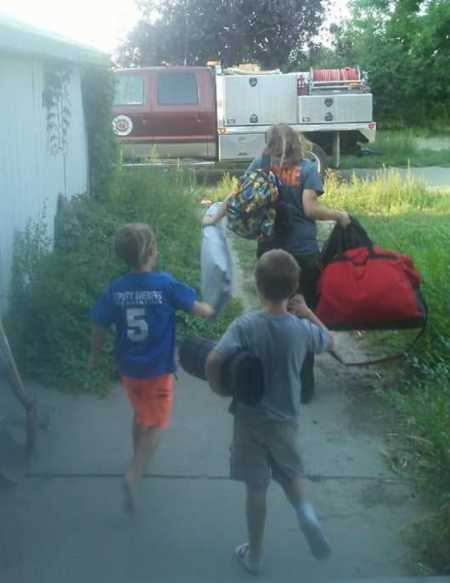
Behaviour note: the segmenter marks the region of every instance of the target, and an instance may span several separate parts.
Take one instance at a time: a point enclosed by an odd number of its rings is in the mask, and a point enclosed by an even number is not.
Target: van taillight
[[[300,75],[297,79],[297,96],[306,95],[307,92],[306,89],[305,79],[303,75]]]

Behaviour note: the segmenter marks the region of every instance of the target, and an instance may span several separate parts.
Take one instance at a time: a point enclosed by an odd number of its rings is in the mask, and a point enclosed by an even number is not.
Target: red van
[[[116,87],[113,111],[113,130],[123,147],[125,154],[142,157],[148,157],[154,148],[159,157],[216,159],[217,150],[217,122],[214,72],[209,67],[152,67],[137,69],[124,69],[116,71]]]

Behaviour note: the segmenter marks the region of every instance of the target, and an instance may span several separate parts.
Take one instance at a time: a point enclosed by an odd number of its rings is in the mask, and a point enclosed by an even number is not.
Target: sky
[[[16,19],[38,27],[52,31],[82,43],[88,44],[108,52],[113,52],[138,20],[139,13],[134,0],[0,0],[0,15]],[[335,7],[331,11],[332,20],[340,19],[346,13],[347,0],[334,0]]]

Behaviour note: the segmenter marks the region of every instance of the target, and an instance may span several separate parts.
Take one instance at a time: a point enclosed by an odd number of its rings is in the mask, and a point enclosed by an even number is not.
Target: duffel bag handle
[[[356,248],[367,247],[370,256],[373,252],[373,244],[366,231],[356,217],[350,215],[351,223],[345,228],[337,224],[335,226],[327,241],[325,243],[321,255],[321,262],[324,267],[336,258],[341,256],[348,250]]]

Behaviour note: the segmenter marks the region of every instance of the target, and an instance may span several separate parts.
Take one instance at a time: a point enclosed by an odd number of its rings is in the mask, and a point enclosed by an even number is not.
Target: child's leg
[[[146,468],[149,461],[154,454],[160,442],[163,431],[163,429],[156,427],[138,427],[137,435],[136,448],[135,454],[131,465],[126,476],[129,476],[131,482],[137,482],[142,476]]]
[[[327,558],[331,554],[331,549],[324,535],[318,518],[311,503],[306,500],[305,495],[305,481],[301,476],[297,476],[289,480],[283,480],[282,485],[286,495],[295,510],[300,527],[308,542],[312,553],[316,558],[321,559]]]
[[[262,547],[265,523],[266,515],[266,498],[267,486],[260,486],[258,487],[247,485],[246,512],[249,543],[244,543],[238,546],[235,550],[235,555],[246,570],[255,575],[259,574],[261,569]]]
[[[305,480],[301,476],[297,476],[290,480],[286,479],[282,480],[282,486],[286,496],[291,504],[295,507],[304,502],[305,502]]]
[[[133,455],[137,454],[136,453],[138,440],[139,438],[139,426],[137,420],[137,416],[136,413],[133,417],[132,426],[132,433],[133,451]]]
[[[134,453],[131,465],[125,476],[124,488],[125,500],[125,511],[134,512],[137,487],[138,483],[144,472],[149,461],[154,454],[159,444],[163,430],[167,427],[171,412],[173,375],[162,375],[151,379],[139,379],[127,377],[122,377],[122,383],[127,393],[135,412],[132,428],[132,437]]]
[[[231,448],[230,471],[230,477],[246,484],[246,514],[248,534],[248,542],[239,545],[235,550],[235,555],[245,569],[253,574],[259,573],[261,568],[262,548],[266,514],[266,494],[270,481],[271,474],[266,451],[261,435],[261,423],[256,420],[252,420],[235,416],[233,427],[233,439]]]
[[[249,561],[256,563],[260,563],[262,556],[262,547],[266,515],[266,499],[267,487],[261,487],[257,488],[247,485],[246,511],[249,543]]]
[[[162,435],[163,429],[156,427],[141,427],[135,422],[133,426],[133,437],[135,441],[135,450],[133,459],[125,477],[125,510],[130,513],[134,512],[136,503],[136,493],[138,484],[146,468],[149,461],[155,453],[160,441]]]

